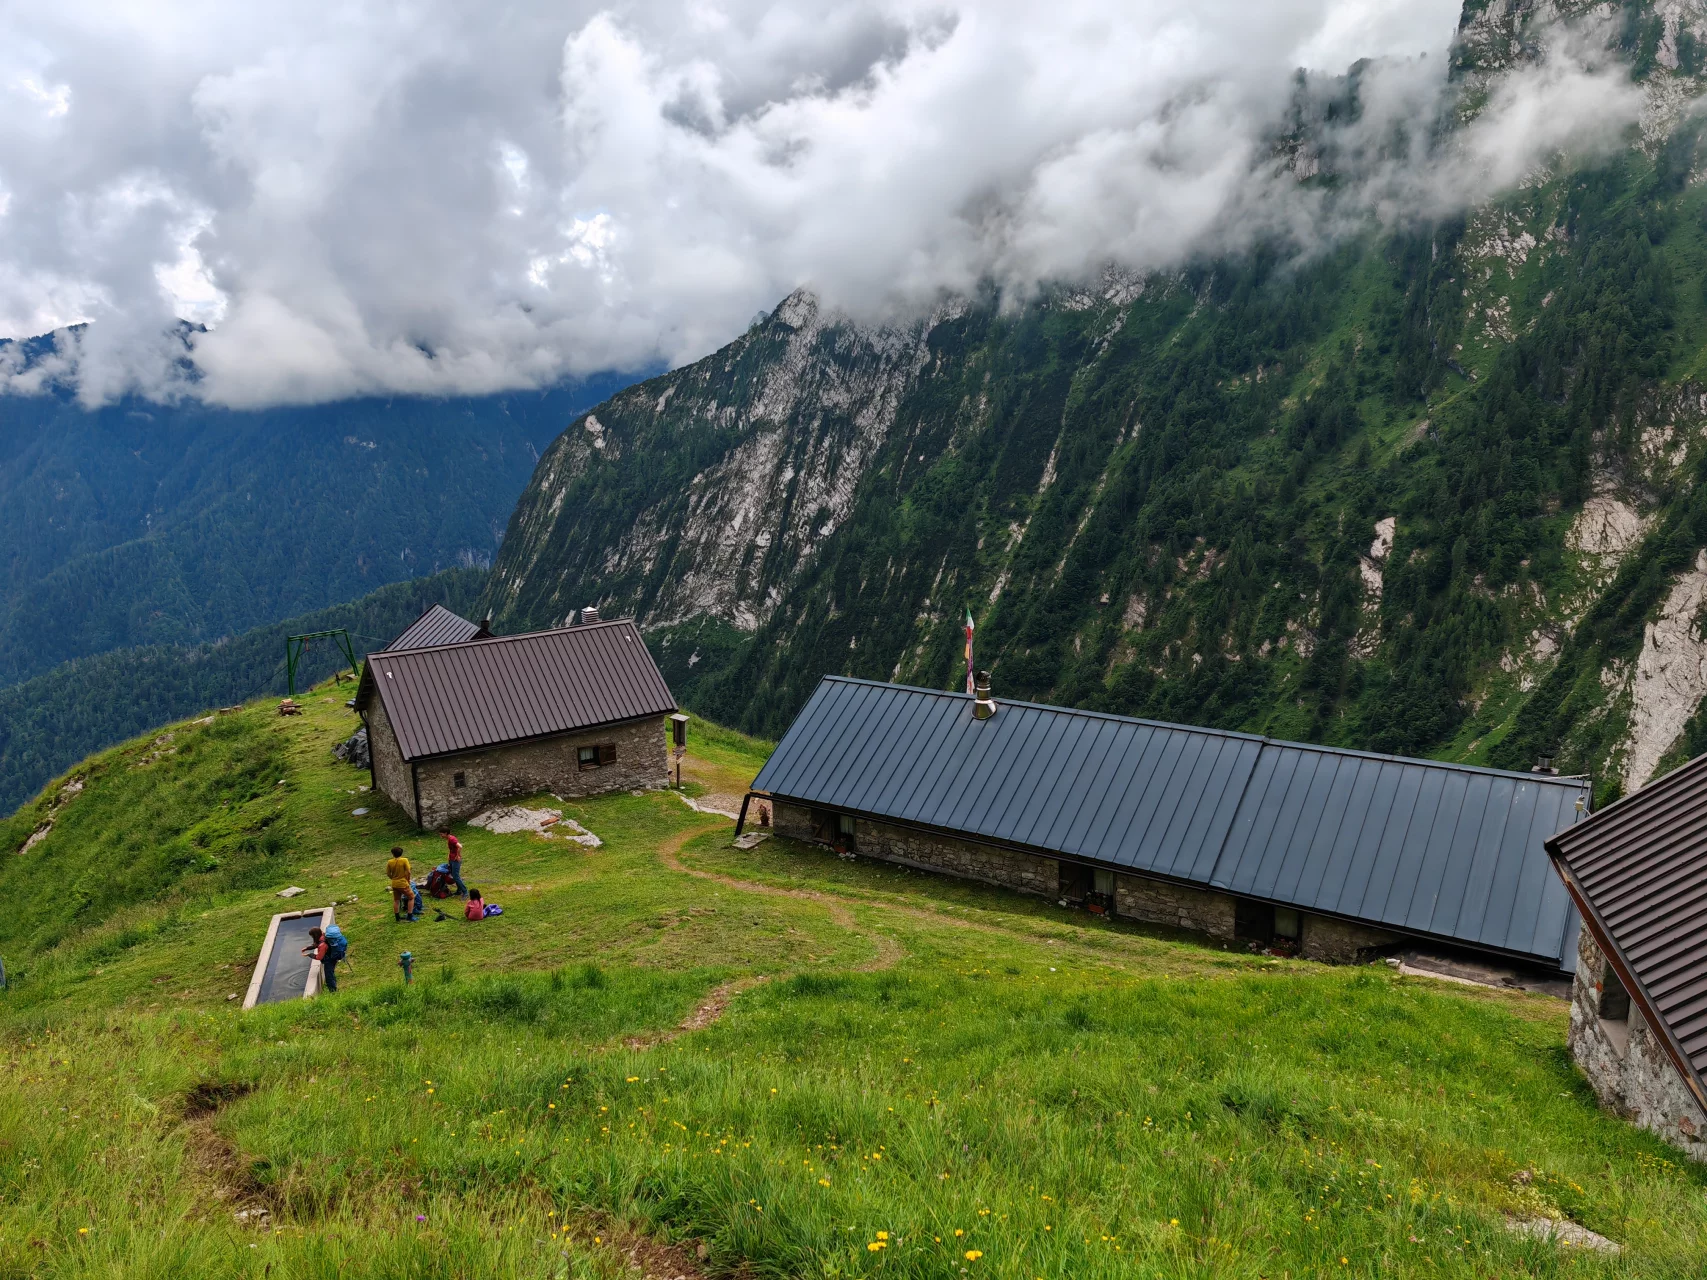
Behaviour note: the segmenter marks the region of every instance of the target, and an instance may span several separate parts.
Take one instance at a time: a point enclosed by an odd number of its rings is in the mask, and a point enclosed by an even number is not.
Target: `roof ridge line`
[[[1090,709],[1014,699],[1007,702],[1008,706],[1024,706],[1063,714],[1255,742],[1266,748],[1270,746],[1454,770],[1486,776],[1502,777],[1556,785],[1582,786],[1589,780],[1587,775],[1542,774],[1477,765],[1276,738],[1264,734],[1164,721]],[[944,690],[838,674],[825,674],[820,680],[863,685],[969,700],[972,696],[956,690]],[[1004,701],[997,696],[996,703],[1000,707]]]
[[[590,631],[618,625],[632,625],[638,633],[639,629],[633,616],[571,626],[547,628],[512,635],[479,637],[466,640],[405,649],[377,651],[373,656],[396,656],[448,650],[486,644],[514,641],[570,632]]]

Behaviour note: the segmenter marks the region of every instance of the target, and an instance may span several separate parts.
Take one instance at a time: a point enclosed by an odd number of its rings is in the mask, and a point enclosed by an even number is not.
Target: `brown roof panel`
[[[1625,972],[1632,994],[1698,1092],[1707,1098],[1707,758],[1702,756],[1547,840],[1547,847],[1601,946]]]
[[[618,620],[533,633],[407,650],[387,650],[371,655],[357,703],[362,706],[378,690],[405,759],[415,760],[599,726],[675,711],[675,701],[632,620]]]
[[[484,626],[461,617],[442,605],[433,604],[412,624],[385,646],[385,650],[402,650],[456,643],[482,637],[485,630]]]

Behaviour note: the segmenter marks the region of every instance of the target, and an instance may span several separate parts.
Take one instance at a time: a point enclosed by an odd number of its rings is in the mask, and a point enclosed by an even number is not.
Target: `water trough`
[[[259,1004],[314,997],[321,990],[323,981],[322,964],[301,953],[309,944],[309,929],[316,927],[327,930],[334,922],[334,908],[326,907],[273,915],[242,1007],[247,1010]]]

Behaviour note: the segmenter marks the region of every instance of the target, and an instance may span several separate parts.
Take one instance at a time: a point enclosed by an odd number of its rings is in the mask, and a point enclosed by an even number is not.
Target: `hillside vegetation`
[[[571,1276],[759,1274],[838,1277],[1361,1276],[1694,1277],[1707,1250],[1707,1176],[1650,1136],[1600,1112],[1565,1055],[1563,1003],[1221,950],[980,887],[855,861],[775,838],[746,853],[731,848],[729,823],[661,792],[552,805],[603,837],[601,848],[465,828],[466,875],[506,912],[481,924],[392,922],[382,863],[392,842],[429,866],[442,851],[328,752],[352,727],[339,689],[322,687],[295,720],[260,706],[177,724],[87,761],[0,827],[0,945],[15,980],[0,1008],[0,1275],[77,1276]],[[333,902],[353,945],[338,995],[241,1014],[236,1008],[280,887],[307,889],[292,905]],[[695,722],[692,790],[738,793],[766,746]],[[1506,1217],[1570,1217],[1626,1245],[1619,1257],[1571,1250],[1509,1231]],[[23,855],[10,852],[51,817],[53,827]],[[395,966],[406,947],[417,979],[405,987]]]
[[[541,461],[493,570],[488,596],[502,626],[547,625],[587,602],[643,618],[678,694],[707,714],[755,732],[779,733],[825,671],[945,687],[960,681],[960,624],[969,607],[999,694],[1388,751],[1528,768],[1543,751],[1596,778],[1602,802],[1707,743],[1696,709],[1707,692],[1707,645],[1694,621],[1707,594],[1707,369],[1707,157],[1691,102],[1703,87],[1698,60],[1674,56],[1707,31],[1695,10],[1632,4],[1617,49],[1649,93],[1649,110],[1625,151],[1589,164],[1562,164],[1459,220],[1368,228],[1328,250],[1277,244],[1163,275],[1108,277],[1013,308],[994,296],[959,299],[907,329],[861,328],[797,294],[723,351],[617,395],[568,429]],[[1454,58],[1466,114],[1503,66],[1533,54],[1545,6],[1470,6]],[[1299,91],[1318,115],[1359,111],[1357,75]],[[1332,187],[1331,157],[1309,184]]]
[[[166,405],[129,400],[90,410],[52,383],[42,395],[0,394],[0,687],[23,680],[75,658],[135,646],[216,642],[268,623],[357,598],[385,585],[459,566],[487,566],[539,454],[575,415],[629,380],[603,376],[541,392],[442,400],[407,397],[239,412],[182,401]],[[24,351],[26,365],[52,351],[47,339],[22,344],[0,341],[0,361]]]
[[[262,693],[283,694],[287,689],[285,637],[341,627],[347,629],[357,660],[392,639],[434,602],[463,613],[473,612],[486,575],[479,569],[452,569],[433,576],[388,586],[357,600],[261,627],[230,639],[196,645],[156,645],[110,652],[68,662],[22,683],[0,689],[0,813],[8,813],[35,793],[47,779],[90,753],[160,724],[205,708],[241,702]],[[300,688],[325,679],[345,662],[333,641],[314,642],[304,656],[298,678]]]

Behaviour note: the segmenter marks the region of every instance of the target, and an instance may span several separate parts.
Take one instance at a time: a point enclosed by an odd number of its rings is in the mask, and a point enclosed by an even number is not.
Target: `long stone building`
[[[1546,842],[1584,921],[1568,1036],[1571,1054],[1605,1106],[1666,1139],[1696,1160],[1707,1161],[1707,757],[1700,757]]]
[[[771,808],[776,830],[867,856],[978,880],[1222,939],[1283,946],[1320,960],[1351,961],[1422,940],[1567,973],[1577,967],[1579,916],[1549,861],[1543,841],[1579,818],[1588,801],[1585,781],[1383,756],[1041,705],[983,700],[986,719],[969,695],[827,676],[755,779],[744,813],[757,801]]]
[[[669,784],[665,718],[676,710],[674,699],[632,620],[596,622],[515,636],[442,641],[460,619],[446,611],[447,618],[423,617],[420,648],[388,648],[370,655],[354,703],[368,730],[373,785],[424,827],[436,829],[475,814],[495,801],[549,791],[564,798]]]

